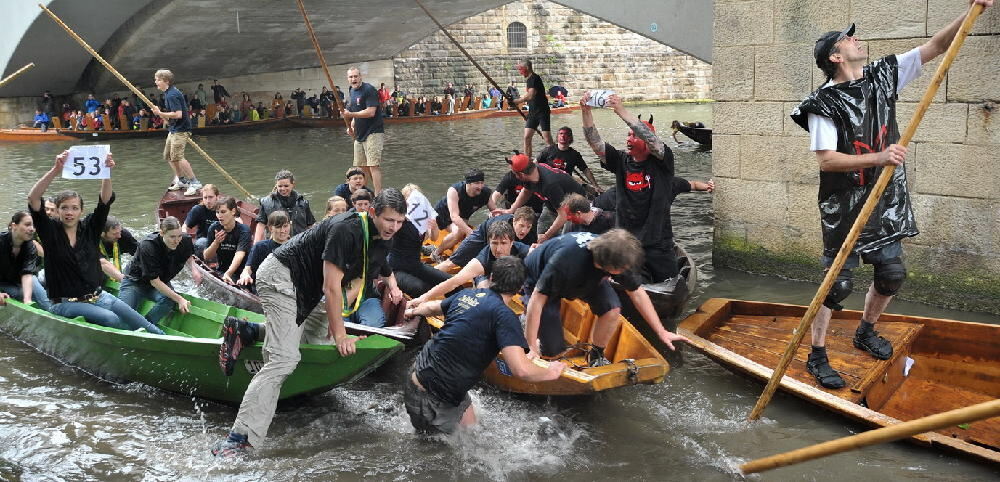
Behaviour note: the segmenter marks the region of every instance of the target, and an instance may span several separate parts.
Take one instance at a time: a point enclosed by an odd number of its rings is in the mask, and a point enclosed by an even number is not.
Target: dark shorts
[[[546,109],[543,111],[529,111],[524,128],[539,130],[537,131],[550,131],[550,109]]]
[[[419,432],[431,432],[452,433],[457,429],[464,413],[471,404],[471,399],[467,393],[461,404],[457,406],[442,401],[413,383],[413,372],[409,370],[404,386],[404,403],[413,427]]]
[[[541,355],[546,356],[556,356],[566,349],[561,316],[561,298],[555,297],[549,297],[547,302],[542,311],[538,335],[541,346]],[[601,281],[597,289],[590,296],[580,299],[588,304],[592,312],[598,317],[616,308],[621,308],[621,302],[609,281],[606,279]],[[525,307],[529,303],[530,296],[525,295],[524,299]]]
[[[846,259],[843,269],[853,269],[858,267],[862,260],[865,264],[876,265],[884,264],[888,261],[902,256],[903,252],[901,241],[897,240],[879,249],[861,254],[853,253]],[[825,256],[821,256],[821,261],[825,267],[829,267],[833,264],[834,258]]]

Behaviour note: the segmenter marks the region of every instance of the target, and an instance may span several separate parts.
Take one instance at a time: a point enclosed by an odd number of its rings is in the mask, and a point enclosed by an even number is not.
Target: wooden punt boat
[[[561,358],[575,371],[573,379],[564,376],[554,381],[532,383],[513,377],[500,354],[483,373],[486,382],[504,391],[534,395],[586,395],[601,391],[638,384],[660,384],[670,369],[669,364],[649,342],[629,323],[622,318],[616,331],[605,350],[605,355],[613,363],[604,367],[589,368],[581,350],[570,350],[567,357]],[[593,324],[597,317],[590,311],[589,306],[578,300],[562,300],[561,310],[566,343],[571,346],[579,343],[588,344]],[[426,320],[433,329],[440,329],[444,324],[443,317],[430,317]],[[511,308],[519,315],[525,311],[519,295],[511,302]]]
[[[578,104],[572,104],[561,107],[550,107],[550,111],[551,115],[565,114],[579,110],[582,107]],[[490,118],[501,117],[520,116],[516,110],[493,110],[491,114],[488,117]],[[528,114],[526,110],[524,114]]]
[[[59,129],[52,129],[42,132],[40,128],[20,127],[21,128],[4,129],[0,129],[0,142],[40,142],[63,141],[71,141],[75,138],[63,134]]]
[[[863,312],[845,310],[834,313],[827,337],[827,347],[832,365],[846,381],[847,387],[835,390],[822,388],[806,370],[805,363],[809,350],[808,341],[801,344],[780,385],[781,389],[805,400],[873,427],[882,427],[995,399],[1000,397],[1000,326],[995,325],[911,316],[884,314],[879,318],[878,329],[894,346],[892,359],[880,361],[853,347],[852,336]],[[696,348],[728,368],[765,381],[769,378],[807,307],[794,305],[724,299],[710,299],[680,324],[680,332],[691,339]],[[925,445],[957,452],[996,463],[1000,462],[1000,416],[919,435],[909,440]]]
[[[60,134],[86,140],[102,140],[140,138],[164,138],[168,135],[166,127],[158,129],[116,130],[112,129],[106,130],[83,130],[61,129]],[[274,119],[264,119],[257,121],[246,121],[232,124],[218,125],[207,125],[203,127],[194,127],[191,131],[193,135],[237,133],[255,130],[294,126],[284,118],[276,118]]]
[[[207,298],[225,305],[256,313],[263,313],[260,298],[254,293],[243,287],[231,285],[222,280],[220,273],[209,266],[204,260],[194,257],[196,269],[202,280],[199,286]],[[380,334],[397,340],[411,341],[416,339],[419,326],[418,320],[404,320],[399,307],[387,305],[387,326],[380,328],[370,327],[353,323],[345,323],[348,332],[354,334]],[[161,199],[156,212],[158,220],[171,215],[183,220],[194,206],[200,202],[200,196],[185,196],[182,191],[167,191]],[[240,222],[250,226],[251,232],[255,229],[258,207],[239,199],[238,206],[240,214]],[[325,314],[321,305],[317,311]]]
[[[681,133],[698,143],[706,146],[711,147],[712,143],[712,128],[696,127],[692,127],[681,125],[676,128],[681,132]]]
[[[115,382],[139,382],[167,391],[228,403],[239,403],[252,377],[263,366],[262,343],[246,347],[241,352],[233,376],[223,376],[218,364],[222,324],[226,316],[234,316],[258,323],[264,322],[263,315],[184,295],[191,303],[191,313],[172,312],[161,323],[165,336],[104,327],[84,321],[82,317],[72,319],[61,317],[11,299],[0,310],[0,330],[46,354],[100,378]],[[283,384],[279,395],[281,399],[302,395],[321,393],[359,378],[378,367],[403,348],[399,342],[380,336],[370,336],[357,342],[357,353],[344,359],[333,345],[301,345],[302,358],[295,370]],[[139,311],[145,314],[153,304],[147,301]]]
[[[449,122],[488,118],[496,109],[482,109],[476,110],[457,112],[449,115],[423,115],[405,116],[383,117],[384,124],[402,124],[428,122]],[[301,127],[337,128],[338,127],[342,128],[346,127],[342,118],[308,117],[294,116],[287,118],[291,123]]]
[[[663,323],[677,319],[684,311],[697,286],[697,271],[694,261],[680,245],[675,244],[674,248],[679,268],[679,276],[663,282],[646,284],[642,285],[649,297],[658,315]],[[636,325],[646,336],[650,337],[648,326],[635,308],[630,299],[620,285],[612,280],[612,285],[618,294],[622,304],[622,313],[628,320],[633,320]]]

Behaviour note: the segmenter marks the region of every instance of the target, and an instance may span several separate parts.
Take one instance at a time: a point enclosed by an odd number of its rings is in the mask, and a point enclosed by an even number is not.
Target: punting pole
[[[884,167],[882,171],[824,279],[793,335],[791,340],[764,390],[749,415],[749,420],[757,420],[775,392],[796,350],[851,252],[862,230],[892,177],[896,166],[890,165]],[[904,147],[908,145],[942,82],[951,64],[957,55],[978,16],[982,13],[984,6],[974,3],[938,67],[932,80],[898,143]]]
[[[22,67],[5,78],[0,81],[0,87],[1,87],[18,76],[36,65],[32,62]]]
[[[345,109],[336,92],[334,81],[331,75],[312,26],[304,7],[303,0],[296,0],[298,8],[302,15],[309,35],[320,62],[321,66],[329,84],[330,91],[334,99],[338,111]],[[349,130],[351,123],[348,119],[344,118],[345,125]]]
[[[121,74],[56,15],[42,4],[37,5],[47,14],[99,62],[105,67],[142,101],[152,108],[155,104]],[[224,168],[196,144],[192,138],[188,138],[187,142],[191,145],[214,167],[232,184],[242,191],[247,198],[256,198],[234,179]]]

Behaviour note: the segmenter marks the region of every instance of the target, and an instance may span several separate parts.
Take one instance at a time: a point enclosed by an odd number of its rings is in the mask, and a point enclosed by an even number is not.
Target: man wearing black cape
[[[884,166],[902,166],[908,149],[896,143],[899,139],[895,108],[899,90],[920,75],[921,67],[946,51],[964,19],[964,13],[922,45],[903,54],[887,56],[865,65],[868,59],[865,47],[856,37],[854,23],[843,30],[824,33],[816,42],[814,52],[817,65],[827,76],[827,81],[803,101],[791,114],[792,119],[810,133],[810,149],[815,152],[820,167],[819,206],[824,246],[822,260],[827,267],[831,265]],[[908,190],[905,169],[895,169],[891,180],[812,324],[812,349],[807,362],[807,370],[826,388],[844,388],[845,382],[829,363],[825,346],[825,336],[833,310],[839,310],[852,289],[852,269],[859,265],[859,260],[874,266],[874,280],[866,295],[863,317],[855,333],[853,344],[878,359],[888,360],[893,352],[891,344],[874,330],[874,324],[906,279],[901,240],[918,234]],[[994,0],[972,0],[976,3],[991,6]]]

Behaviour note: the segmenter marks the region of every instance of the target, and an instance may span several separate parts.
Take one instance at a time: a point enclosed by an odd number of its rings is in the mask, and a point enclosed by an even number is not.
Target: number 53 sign
[[[62,173],[62,177],[68,179],[109,179],[111,176],[110,170],[106,165],[106,158],[110,151],[110,145],[87,145],[85,146],[72,146],[69,150],[69,156],[64,165]]]

